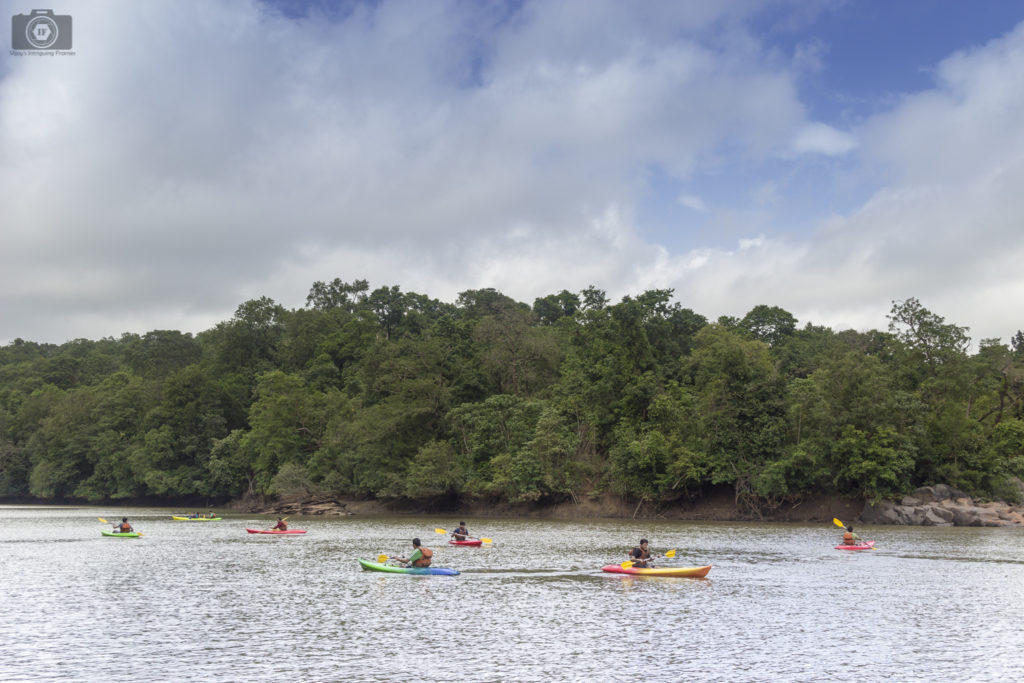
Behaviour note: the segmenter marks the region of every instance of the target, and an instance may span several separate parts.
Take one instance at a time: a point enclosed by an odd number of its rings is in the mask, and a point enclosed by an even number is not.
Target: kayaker
[[[129,523],[126,517],[123,517],[120,523],[114,525],[114,531],[118,533],[131,533],[134,531],[132,526]]]
[[[428,567],[431,563],[433,551],[426,547],[422,546],[419,537],[412,540],[414,551],[408,559],[401,558],[397,558],[400,563],[405,564],[412,564],[413,567]]]
[[[457,541],[461,541],[465,540],[469,537],[469,533],[465,522],[461,521],[456,529],[451,534],[453,539]]]
[[[287,531],[288,527],[286,522],[283,518],[279,517],[275,526],[271,530]]]
[[[852,525],[848,525],[842,537],[843,545],[852,546],[863,544],[862,543],[861,537],[855,533]]]
[[[639,546],[633,548],[629,553],[630,560],[633,562],[633,566],[639,568],[644,568],[648,567],[651,556],[648,546],[648,539],[641,539],[639,545]]]

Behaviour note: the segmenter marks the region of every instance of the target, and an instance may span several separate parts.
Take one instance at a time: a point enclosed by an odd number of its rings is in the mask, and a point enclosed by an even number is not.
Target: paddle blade
[[[381,554],[377,556],[377,562],[381,564],[386,563],[387,559],[388,561],[388,556],[383,554]]]
[[[634,563],[633,561],[626,561],[622,563],[621,562],[620,567],[624,569],[628,569],[632,567]]]
[[[841,521],[836,518],[833,518],[833,521],[836,526],[843,528],[845,528],[845,526]]]
[[[664,554],[664,557],[668,558],[672,558],[675,557],[676,553],[676,549],[671,549]]]
[[[98,519],[101,523],[108,524],[109,522],[101,517],[98,517]]]
[[[480,539],[483,543],[487,543],[489,544],[493,543],[493,540],[489,538],[482,538]]]
[[[439,534],[446,534],[448,533],[445,529],[439,528],[435,528],[434,531]]]

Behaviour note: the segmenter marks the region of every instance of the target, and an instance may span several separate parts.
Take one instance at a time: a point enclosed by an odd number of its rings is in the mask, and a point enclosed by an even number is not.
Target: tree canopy
[[[304,308],[290,310],[265,297],[241,303],[233,317],[196,336],[171,330],[57,345],[18,340],[0,349],[0,498],[83,501],[225,499],[251,495],[327,492],[342,496],[456,501],[558,502],[607,493],[664,504],[728,485],[753,513],[813,492],[876,499],[926,484],[946,483],[981,497],[1015,497],[1024,468],[1024,333],[1009,334],[1010,345],[984,339],[972,355],[967,328],[948,323],[913,298],[892,303],[889,330],[860,332],[804,325],[779,306],[759,305],[741,318],[721,316],[713,321],[673,300],[673,290],[651,290],[613,302],[598,288],[544,295],[528,306],[492,289],[462,291],[454,305],[392,286],[338,280],[313,283]]]

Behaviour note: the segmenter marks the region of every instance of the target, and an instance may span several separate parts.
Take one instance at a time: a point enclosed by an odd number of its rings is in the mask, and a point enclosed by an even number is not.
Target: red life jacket
[[[430,565],[433,553],[431,549],[421,546],[419,549],[422,556],[411,564],[416,567],[426,567]]]
[[[119,526],[119,533],[131,533],[131,528],[130,524],[126,522],[122,522]]]

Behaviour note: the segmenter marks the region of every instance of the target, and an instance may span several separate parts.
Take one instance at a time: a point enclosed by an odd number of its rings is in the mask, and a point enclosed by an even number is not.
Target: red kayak
[[[874,549],[875,541],[868,541],[864,543],[859,545],[839,545],[835,546],[835,549],[850,550],[869,550]]]
[[[482,540],[478,539],[472,540],[469,539],[465,540],[449,540],[449,545],[460,546],[465,546],[474,547],[482,545]]]
[[[298,534],[302,534],[306,533],[306,530],[263,530],[246,528],[246,531],[251,534],[268,534],[277,535]]]

